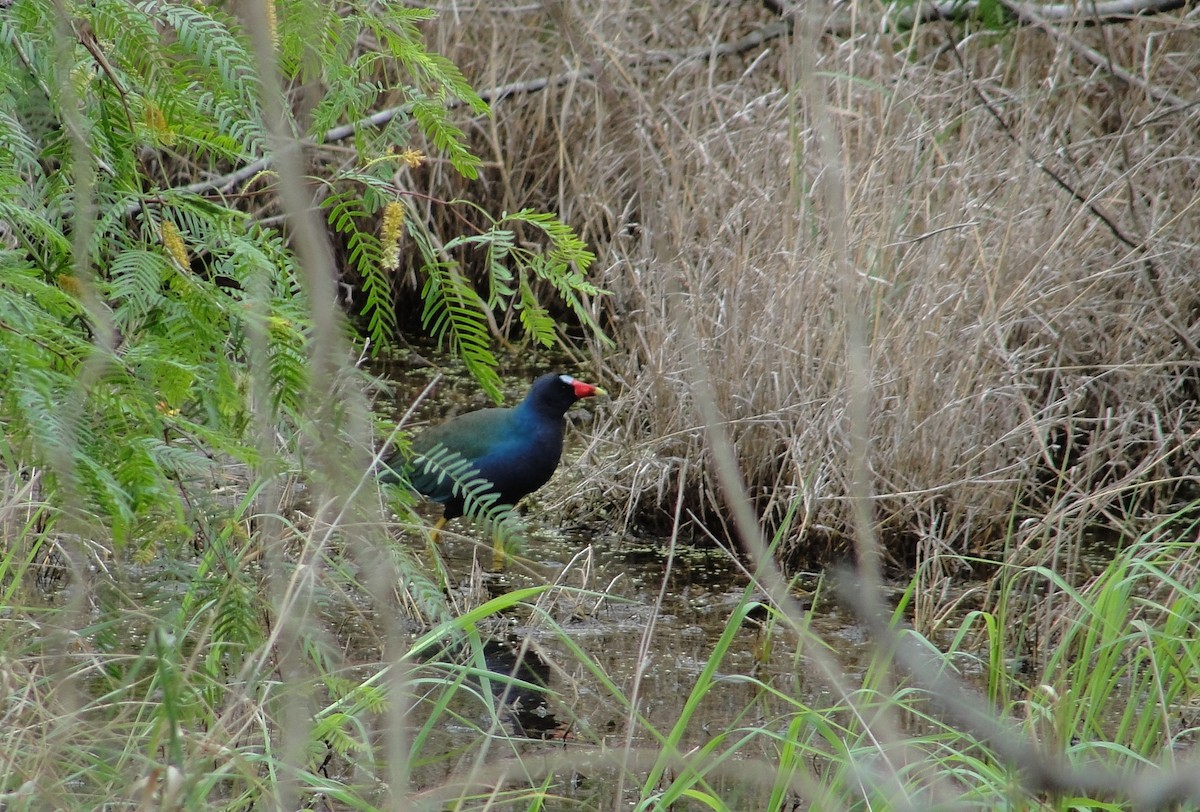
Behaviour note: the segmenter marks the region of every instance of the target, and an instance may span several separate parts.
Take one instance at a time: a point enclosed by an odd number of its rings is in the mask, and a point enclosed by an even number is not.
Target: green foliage
[[[0,346],[9,361],[0,373],[0,404],[15,462],[46,468],[50,502],[62,496],[84,512],[104,517],[118,547],[169,520],[185,535],[183,503],[190,481],[210,476],[213,451],[254,464],[258,445],[247,435],[253,408],[270,406],[270,423],[284,429],[304,412],[307,383],[307,310],[292,255],[281,237],[222,200],[183,190],[174,178],[181,170],[209,174],[269,159],[254,53],[241,21],[218,6],[118,0],[67,3],[69,26],[55,5],[43,0],[23,0],[0,17],[0,160],[0,221],[5,225],[0,284]],[[331,4],[299,0],[276,3],[274,33],[285,81],[319,81],[329,88],[304,119],[291,122],[296,134],[319,144],[328,129],[366,115],[384,92],[401,105],[389,127],[357,137],[358,161],[323,178],[328,193],[321,199],[331,225],[348,239],[349,259],[362,279],[369,333],[379,347],[396,337],[389,248],[374,231],[374,216],[403,194],[394,184],[403,164],[420,160],[409,147],[413,127],[420,128],[462,174],[474,177],[479,163],[448,116],[446,103],[456,98],[481,115],[488,109],[454,65],[424,47],[418,26],[432,11],[362,2]],[[520,309],[526,330],[547,344],[555,328],[526,279],[548,280],[580,314],[576,296],[592,291],[579,274],[592,258],[552,215],[520,214],[544,231],[552,247],[545,257],[512,250],[512,232],[498,227],[474,240],[490,246],[490,294],[482,300],[446,252],[469,242],[461,239],[443,247],[406,218],[427,270],[425,324],[498,397],[489,310],[508,301]],[[254,404],[255,381],[267,380],[270,404]],[[518,258],[520,285],[510,291],[513,274],[499,260]],[[253,185],[274,181],[268,171],[252,177]]]
[[[525,334],[546,347],[554,342],[557,327],[531,282],[546,283],[593,336],[605,338],[581,297],[606,294],[585,279],[594,257],[571,228],[551,213],[525,210],[497,219],[480,212],[492,225],[484,231],[442,239],[431,232],[407,189],[397,185],[405,170],[425,159],[402,139],[405,122],[413,122],[462,175],[475,179],[480,161],[466,149],[464,133],[450,120],[446,104],[453,96],[481,115],[488,109],[452,63],[422,47],[415,24],[431,15],[427,10],[372,6],[372,14],[321,14],[301,35],[281,23],[281,48],[285,64],[302,64],[307,49],[314,49],[320,64],[332,66],[325,78],[331,88],[313,111],[309,136],[315,140],[344,121],[362,119],[383,89],[379,76],[395,80],[388,86],[396,115],[376,138],[367,132],[356,132],[359,165],[322,180],[327,190],[321,201],[330,225],[346,239],[350,263],[358,273],[368,336],[377,350],[396,342],[395,284],[401,236],[408,235],[424,274],[422,323],[443,349],[457,356],[493,398],[500,399],[497,360],[491,349],[498,315],[511,307],[518,311]],[[378,212],[390,203],[404,205],[403,232],[378,234]],[[485,249],[480,295],[464,270],[471,256],[459,253],[469,248]],[[516,230],[537,230],[546,250],[516,246]],[[373,48],[361,48],[363,41],[375,43]]]
[[[367,332],[377,349],[394,341],[398,334],[395,314],[392,277],[396,267],[388,267],[382,240],[372,227],[374,216],[394,193],[389,176],[397,170],[396,159],[385,155],[362,172],[349,172],[342,175],[343,186],[339,189],[332,187],[322,201],[328,221],[335,231],[345,237],[349,251],[348,259],[359,275],[364,296],[363,312],[368,318]]]
[[[496,400],[500,396],[496,357],[491,350],[496,314],[514,308],[527,335],[546,347],[554,342],[556,328],[531,281],[546,283],[593,336],[604,337],[581,298],[605,293],[585,280],[593,257],[571,228],[552,214],[525,210],[498,220],[481,211],[492,226],[481,232],[443,239],[428,230],[423,215],[411,205],[410,192],[397,184],[405,169],[424,160],[405,133],[413,123],[462,176],[476,178],[480,161],[465,145],[465,134],[449,116],[447,102],[457,98],[478,115],[489,110],[452,62],[423,48],[416,24],[432,16],[429,10],[349,3],[347,7],[362,13],[331,14],[304,4],[305,13],[280,16],[280,56],[286,66],[316,62],[327,67],[321,78],[330,88],[311,113],[307,135],[316,142],[333,127],[364,118],[381,93],[388,92],[395,115],[377,137],[362,129],[355,136],[359,164],[322,180],[328,189],[321,202],[331,226],[346,239],[350,262],[360,277],[367,331],[377,351],[396,340],[394,275],[399,263],[386,257],[399,250],[400,233],[379,235],[377,213],[391,202],[405,206],[404,228],[425,278],[423,324],[444,349],[456,355]],[[463,270],[469,257],[458,257],[457,249],[482,248],[485,253],[481,296]],[[515,248],[515,227],[538,231],[547,249]]]
[[[585,279],[586,273],[594,257],[572,229],[552,214],[524,210],[493,221],[490,227],[482,233],[457,237],[439,246],[417,217],[407,217],[408,232],[424,261],[425,283],[422,292],[422,324],[442,347],[455,352],[494,400],[501,401],[500,381],[495,371],[496,359],[491,349],[496,315],[517,312],[526,337],[543,346],[552,346],[557,339],[557,326],[534,289],[537,283],[549,284],[581,324],[596,338],[608,341],[588,309],[585,297],[608,294]],[[480,294],[462,272],[462,264],[453,258],[457,252],[471,249],[484,251],[486,297]],[[531,241],[517,240],[520,226],[536,229],[549,246],[544,251],[529,247]]]
[[[500,399],[500,385],[492,346],[496,338],[494,326],[509,311],[517,312],[525,336],[541,346],[552,346],[557,340],[558,325],[543,303],[538,288],[548,286],[592,337],[608,341],[589,310],[587,298],[608,294],[587,280],[587,271],[595,258],[575,232],[553,214],[525,210],[493,220],[486,230],[441,241],[427,228],[423,218],[390,184],[402,156],[383,156],[363,171],[342,176],[354,185],[333,191],[322,200],[330,224],[347,238],[349,258],[360,275],[369,334],[377,347],[385,347],[396,338],[392,276],[396,268],[384,260],[388,251],[397,249],[366,228],[375,220],[374,215],[390,201],[404,207],[404,231],[418,255],[425,280],[422,291],[422,325],[442,348],[455,354],[495,401]],[[478,288],[462,270],[474,256],[471,251],[483,253],[483,282]],[[538,235],[519,234],[521,228]],[[532,246],[545,242],[544,251]]]
[[[511,505],[498,504],[499,494],[492,490],[493,484],[482,476],[470,461],[438,444],[413,460],[408,470],[396,472],[401,478],[430,483],[430,487],[438,486],[449,480],[454,495],[462,497],[464,515],[479,521],[502,543],[507,543],[516,533],[519,527],[519,520]]]
[[[352,674],[311,616],[290,629],[263,571],[284,581],[295,547],[264,550],[255,526],[288,524],[290,516],[259,516],[261,494],[299,465],[294,451],[316,434],[337,438],[341,425],[312,427],[310,310],[298,265],[273,209],[258,198],[275,182],[256,59],[245,24],[222,4],[116,0],[15,0],[0,16],[0,367],[0,473],[10,486],[3,517],[6,528],[24,528],[0,550],[3,610],[30,620],[3,632],[4,672],[23,693],[4,710],[4,751],[15,755],[0,772],[0,807],[19,800],[27,773],[57,797],[37,798],[47,808],[91,808],[112,802],[166,807],[169,770],[187,774],[184,807],[248,808],[277,802],[279,772],[349,807],[370,808],[357,792],[318,772],[324,752],[350,759],[373,747],[372,717],[396,701],[374,675]],[[453,65],[424,48],[417,25],[432,13],[395,4],[280,0],[271,5],[282,86],[328,89],[313,105],[285,121],[296,137],[318,147],[331,127],[357,122],[388,96],[400,105],[388,126],[355,134],[356,159],[323,169],[321,207],[349,247],[349,260],[364,280],[370,334],[381,340],[395,337],[391,248],[375,231],[374,218],[410,200],[396,184],[398,172],[418,159],[410,144],[423,134],[462,174],[473,178],[480,164],[447,111],[454,98],[481,115],[488,109]],[[555,327],[536,296],[546,284],[574,309],[597,291],[583,280],[591,256],[558,218],[522,213],[526,229],[540,231],[548,250],[515,249],[518,220],[443,246],[411,213],[403,222],[428,272],[426,315],[429,329],[496,390],[492,311],[515,307],[531,337],[549,344]],[[526,590],[461,618],[450,618],[443,586],[409,550],[385,547],[414,615],[460,637],[482,618],[534,595]],[[94,559],[101,571],[122,554],[104,591],[78,583],[80,596],[104,595],[81,611],[21,607],[24,572],[62,562],[75,575]],[[278,629],[294,634],[293,662],[326,704],[305,731],[311,770],[278,759],[278,717],[292,716],[293,673],[280,677]],[[513,519],[470,473],[452,465],[471,511],[507,535]],[[321,537],[303,553],[305,577],[327,565],[348,592],[362,589]],[[486,297],[463,275],[456,252],[478,246],[490,252]],[[126,594],[130,558],[151,586]],[[72,727],[71,736],[46,736],[54,726]],[[436,644],[422,639],[412,655]],[[45,699],[65,685],[64,699]]]
[[[1000,0],[979,0],[976,18],[978,22],[985,31],[998,32],[1007,32],[1012,30],[1014,26],[1014,17]]]
[[[437,261],[425,265],[426,281],[422,291],[423,308],[422,325],[439,341],[439,348],[450,347],[462,359],[467,369],[479,380],[488,394],[499,403],[501,397],[499,376],[495,373],[496,359],[490,348],[491,342],[487,319],[487,308],[473,288],[453,263]]]
[[[477,176],[480,160],[466,147],[464,131],[449,117],[448,102],[457,98],[479,115],[489,110],[453,63],[425,49],[416,25],[432,16],[430,10],[350,2],[338,13],[322,11],[320,5],[304,3],[285,6],[289,11],[280,15],[279,38],[282,63],[303,73],[305,64],[320,63],[328,91],[311,112],[307,135],[318,143],[331,128],[364,118],[385,91],[396,114],[376,137],[364,129],[355,134],[359,165],[325,179],[328,191],[321,201],[330,225],[346,239],[350,262],[360,277],[368,333],[376,349],[390,345],[397,337],[393,280],[399,262],[385,260],[396,249],[400,234],[378,235],[376,214],[389,202],[405,201],[408,191],[396,184],[405,166],[421,161],[406,132],[414,124],[457,171],[469,179]],[[592,256],[583,249],[573,231],[552,216],[523,212],[512,219],[525,218],[541,230],[552,247],[543,259],[531,251],[511,252],[511,232],[498,225],[483,234],[441,240],[426,230],[421,216],[410,208],[404,223],[426,280],[422,294],[425,305],[424,324],[444,348],[456,354],[494,397],[500,397],[495,357],[490,348],[494,338],[489,322],[493,311],[511,301],[522,311],[522,326],[542,344],[551,343],[554,325],[528,285],[501,298],[495,294],[510,282],[514,272],[499,262],[503,256],[513,261],[520,277],[533,276],[548,281],[578,315],[577,296],[594,290],[582,280]],[[489,252],[484,285],[490,292],[486,299],[477,294],[452,253],[458,246],[495,244],[499,250]],[[584,314],[583,322],[598,335],[600,329]]]
[[[266,334],[272,364],[263,371],[280,420],[299,413],[305,386],[305,304],[295,281],[294,262],[277,234],[255,226],[234,209],[160,184],[136,156],[169,143],[203,164],[258,158],[264,146],[252,60],[236,21],[216,9],[156,2],[137,5],[104,1],[69,5],[75,26],[64,30],[54,4],[23,1],[0,19],[0,38],[11,45],[1,58],[0,122],[6,147],[0,151],[0,218],[8,227],[0,287],[0,345],[9,362],[0,376],[0,402],[16,463],[46,468],[47,498],[104,518],[118,547],[151,528],[161,535],[164,519],[183,525],[182,484],[210,474],[213,450],[253,462],[255,445],[244,435],[249,421],[249,340]],[[91,222],[76,217],[89,194],[97,214]]]
[[[1057,742],[1073,742],[1072,758],[1082,763],[1101,763],[1130,770],[1146,762],[1170,761],[1177,740],[1193,736],[1194,728],[1177,710],[1195,704],[1200,688],[1193,675],[1200,658],[1200,594],[1195,587],[1190,540],[1167,544],[1147,538],[1121,552],[1101,573],[1080,588],[1045,568],[1030,568],[1005,579],[1006,590],[1033,587],[1052,596],[1053,622],[1042,621],[1054,637],[1046,643],[1045,673],[1037,689],[1029,692],[1027,714],[1035,733]],[[1014,634],[1031,633],[1024,622],[1011,629]]]
[[[916,0],[900,0],[892,6],[891,22],[899,30],[911,30],[916,21],[934,19],[957,22],[967,29],[991,35],[1009,35],[1017,26],[1017,18],[1002,0],[958,0],[940,5],[936,14],[931,15],[933,9]]]
[[[528,333],[541,344],[548,347],[553,341],[553,322],[534,298],[532,281],[537,280],[551,285],[576,318],[596,336],[603,338],[603,332],[586,305],[585,297],[597,297],[610,293],[587,281],[586,274],[595,256],[573,230],[553,214],[524,209],[500,219],[492,230],[507,254],[513,258],[518,269],[519,300],[517,306]],[[540,252],[515,244],[513,229],[523,224],[541,232],[550,245],[547,250]],[[492,295],[511,296],[513,291],[496,285]],[[499,265],[496,261],[493,276],[500,281]],[[489,256],[489,265],[504,255],[498,253],[495,257]]]

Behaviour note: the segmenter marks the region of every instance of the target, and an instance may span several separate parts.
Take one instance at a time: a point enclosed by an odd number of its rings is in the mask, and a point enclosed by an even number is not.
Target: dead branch
[[[1032,6],[1024,3],[1006,2],[1002,4],[1019,24],[1029,24],[1035,15],[1045,21],[1061,25],[1079,24],[1088,25],[1113,24],[1127,22],[1138,17],[1165,13],[1187,6],[1190,0],[1109,0],[1105,2],[1089,2],[1083,0],[1077,3],[1061,3]],[[891,5],[884,19],[884,30],[906,29],[922,23],[943,20],[959,21],[968,19],[980,13],[981,0],[927,0],[914,5]],[[826,32],[838,36],[853,34],[853,22],[849,13],[840,13],[826,27]],[[801,7],[771,0],[766,0],[765,5],[783,16],[795,15]]]
[[[1035,8],[1013,0],[1004,0],[1003,5],[1020,25],[1037,25],[1055,36],[1064,36],[1051,24],[1094,24],[1124,22],[1137,17],[1168,12],[1187,6],[1190,0],[1111,0],[1093,3],[1040,5]],[[632,59],[629,68],[662,64],[678,64],[696,60],[710,60],[746,52],[792,33],[798,7],[773,0],[764,0],[764,4],[782,18],[734,41],[673,50],[648,52]],[[965,19],[978,12],[979,0],[943,0],[939,2],[925,2],[884,18],[884,30],[908,27],[921,22]],[[480,92],[479,96],[492,105],[511,96],[536,92],[594,78],[595,70],[585,68],[525,81],[504,84]],[[1093,63],[1109,68],[1118,79],[1139,87],[1151,97],[1180,109],[1186,108],[1189,103],[1169,92],[1154,89],[1129,72],[1108,63],[1101,54],[1068,37],[1067,44]],[[335,143],[350,137],[360,129],[382,127],[407,110],[407,104],[379,111],[358,121],[332,128],[319,138],[301,142],[307,146]],[[271,158],[267,156],[233,172],[185,186],[182,191],[194,194],[228,189],[270,168]],[[827,35],[844,36],[853,34],[854,28],[850,15],[836,12],[821,26]],[[456,109],[465,103],[452,98],[447,104],[449,109]]]
[[[1170,92],[1156,88],[1130,72],[1115,64],[1107,57],[1073,37],[1053,24],[1053,20],[1045,15],[1041,8],[1035,9],[1025,4],[1004,0],[1000,0],[1001,5],[1019,20],[1027,25],[1035,26],[1057,41],[1066,45],[1095,66],[1106,70],[1115,78],[1126,84],[1139,88],[1149,97],[1177,108],[1176,113],[1197,102],[1190,103]],[[1121,0],[1121,4],[1126,4],[1126,0]]]

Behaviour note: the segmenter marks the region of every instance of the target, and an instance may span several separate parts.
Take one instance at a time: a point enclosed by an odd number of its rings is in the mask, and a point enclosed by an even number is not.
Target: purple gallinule
[[[488,408],[456,416],[419,434],[413,441],[410,454],[395,453],[384,461],[387,468],[380,477],[384,482],[406,482],[415,491],[444,506],[443,514],[434,527],[434,540],[449,521],[464,514],[464,493],[457,485],[465,476],[452,477],[444,471],[459,459],[468,466],[465,478],[481,478],[489,483],[481,493],[496,495],[492,504],[510,506],[544,485],[556,470],[562,453],[566,411],[579,399],[607,394],[603,389],[574,379],[571,375],[550,373],[536,379],[522,402],[513,408]],[[496,564],[502,563],[503,555],[496,538]]]

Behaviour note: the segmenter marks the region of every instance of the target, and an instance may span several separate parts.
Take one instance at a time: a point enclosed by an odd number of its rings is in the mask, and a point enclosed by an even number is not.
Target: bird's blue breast
[[[470,464],[469,480],[480,477],[491,483],[500,503],[511,505],[549,480],[560,460],[563,446],[563,419],[518,406],[514,409],[488,409],[466,414],[422,434],[414,445],[416,456],[410,467],[410,482],[415,490],[447,507],[447,515],[461,515],[462,497],[456,491],[454,478],[445,475],[439,461],[460,460]],[[427,466],[424,459],[432,459],[436,464]]]
[[[548,424],[546,421],[522,419],[521,410],[515,410],[507,426],[494,437],[487,452],[476,459],[476,467],[482,477],[493,483],[502,503],[511,504],[545,484],[553,474],[561,457],[563,442],[561,419]]]

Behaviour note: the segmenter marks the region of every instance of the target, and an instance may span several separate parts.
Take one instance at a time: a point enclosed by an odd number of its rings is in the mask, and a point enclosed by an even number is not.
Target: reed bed
[[[698,375],[710,379],[757,512],[773,528],[796,501],[804,506],[784,552],[798,561],[836,557],[850,529],[849,321],[865,324],[872,512],[892,560],[911,564],[922,544],[958,552],[995,551],[1014,525],[1032,537],[1065,526],[1125,532],[1196,497],[1196,293],[1192,278],[1200,253],[1200,108],[1183,102],[1200,93],[1200,33],[1195,15],[1179,12],[1106,25],[1000,30],[950,21],[888,31],[877,6],[851,3],[851,18],[805,12],[792,33],[743,47],[781,19],[755,4],[611,3],[447,9],[431,31],[432,41],[482,87],[504,87],[491,119],[473,121],[477,147],[491,162],[482,183],[464,184],[449,172],[430,172],[427,191],[439,198],[467,196],[494,210],[547,205],[583,231],[598,254],[602,285],[613,293],[595,304],[620,349],[594,361],[620,391],[586,458],[594,471],[572,502],[616,505],[626,522],[654,522],[684,476],[692,515],[717,526],[728,505],[712,474],[693,390]]]
[[[1192,537],[1170,539],[1161,528],[1130,545],[1079,584],[1046,567],[1006,565],[992,582],[990,606],[956,614],[953,624],[923,632],[908,623],[923,588],[915,579],[886,607],[855,571],[844,569],[816,583],[811,614],[778,589],[770,562],[755,570],[707,639],[692,641],[699,658],[677,696],[646,692],[643,683],[668,655],[660,606],[640,607],[642,657],[615,662],[578,628],[581,611],[609,617],[626,603],[611,585],[593,580],[585,554],[567,563],[556,580],[495,594],[454,589],[454,613],[429,612],[417,626],[420,572],[404,542],[370,551],[331,547],[325,531],[285,534],[299,564],[274,575],[255,563],[257,546],[215,542],[195,561],[139,573],[117,566],[47,607],[27,577],[40,566],[34,545],[10,545],[0,562],[9,619],[0,625],[4,755],[0,769],[5,809],[245,809],[266,806],[320,810],[739,809],[767,810],[1180,808],[1200,801],[1194,753],[1200,615]],[[501,692],[531,688],[528,676],[509,677],[488,663],[484,640],[516,625],[553,666],[557,687],[545,696],[562,723],[547,741],[513,734]],[[834,629],[814,620],[835,600],[856,618]],[[382,569],[400,575],[395,596],[377,592],[370,582]],[[259,625],[257,612],[275,618],[289,608],[297,640],[286,642],[283,621]],[[851,634],[860,634],[853,668],[844,657]],[[337,532],[362,543],[361,527],[345,524]],[[69,599],[86,592],[93,606],[82,613]],[[373,561],[375,569],[356,578],[354,560]],[[756,638],[755,660],[747,661],[746,637]],[[28,530],[24,542],[49,541]]]
[[[386,503],[367,474],[367,384],[352,368],[331,299],[314,303],[312,374],[325,388],[279,447],[258,397],[270,465],[181,482],[198,537],[121,551],[99,515],[41,498],[44,477],[6,448],[0,491],[0,805],[5,809],[628,809],[1170,809],[1200,805],[1195,755],[1200,606],[1195,557],[1193,284],[1197,245],[1197,107],[1176,104],[1200,95],[1195,14],[1186,10],[1109,27],[1010,31],[936,23],[886,34],[874,7],[858,6],[834,35],[815,17],[786,37],[764,38],[780,20],[758,4],[448,5],[430,37],[480,85],[515,83],[475,133],[491,164],[479,185],[462,186],[436,165],[424,175],[430,197],[474,196],[490,209],[551,206],[590,235],[610,294],[593,302],[619,349],[580,359],[622,386],[610,410],[599,410],[583,460],[558,486],[574,505],[617,505],[617,525],[667,518],[669,554],[657,600],[637,605],[638,656],[613,666],[575,624],[630,601],[590,575],[586,549],[533,586],[453,582],[400,497]],[[663,598],[688,528],[739,536],[749,554],[720,557],[734,600],[713,605],[718,633],[693,642],[688,682],[653,705],[641,689],[658,658],[677,655],[662,642]],[[517,627],[550,656],[562,680],[552,699],[570,724],[548,743],[512,735],[494,685],[524,687],[487,664],[485,638]],[[852,538],[859,566],[829,569],[803,604],[778,558],[826,557]],[[888,558],[917,564],[890,601],[875,564]],[[835,600],[853,617],[847,628],[822,633],[813,620]],[[310,242],[298,261],[314,277],[333,271]],[[733,687],[749,696],[731,715],[707,715]],[[954,591],[953,575],[978,566],[993,577]],[[1098,538],[1119,548],[1101,559],[1082,555]],[[280,204],[293,217],[306,209],[296,188]],[[754,634],[755,664],[733,655]],[[1108,58],[1098,67],[1081,55],[1081,43]]]

